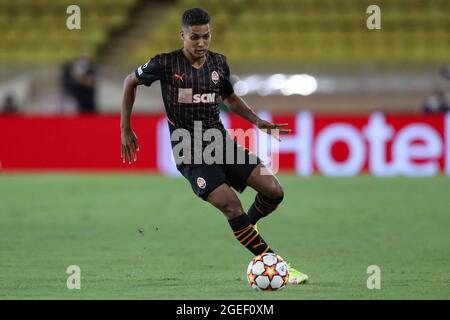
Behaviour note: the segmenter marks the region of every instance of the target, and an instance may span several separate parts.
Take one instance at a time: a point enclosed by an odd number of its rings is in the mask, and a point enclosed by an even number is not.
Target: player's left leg
[[[236,153],[241,161],[233,163],[228,163],[224,166],[226,178],[233,188],[239,192],[243,192],[248,185],[258,192],[254,203],[247,214],[252,217],[252,222],[248,219],[252,226],[261,218],[273,212],[283,199],[284,195],[281,185],[276,177],[272,174],[266,174],[270,171],[264,168],[264,165],[257,156],[235,143],[234,146]],[[289,283],[296,284],[304,283],[308,281],[308,276],[295,269],[288,263],[289,277]],[[255,230],[258,231],[255,225]]]
[[[258,191],[254,202],[248,211],[249,219],[254,226],[261,218],[265,217],[274,211],[283,200],[284,196],[283,188],[274,174],[268,174],[269,172],[265,167],[263,163],[259,163],[252,171],[247,180],[247,185]]]
[[[273,212],[282,201],[284,197],[284,193],[281,185],[275,175],[269,173],[269,171],[265,168],[263,163],[259,163],[253,170],[247,180],[247,185],[248,185],[258,192],[253,203],[248,212],[249,219],[253,225],[256,225],[257,221]],[[288,263],[289,279],[289,283],[294,284],[301,284],[309,281],[309,277],[305,274],[296,269],[289,264]]]

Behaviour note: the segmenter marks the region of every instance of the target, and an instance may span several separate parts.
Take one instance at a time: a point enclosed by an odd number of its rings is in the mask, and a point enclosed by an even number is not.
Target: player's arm
[[[220,92],[223,101],[228,108],[233,112],[245,119],[256,125],[260,129],[267,133],[273,135],[277,140],[281,141],[279,137],[279,133],[288,133],[292,131],[290,129],[282,128],[289,124],[273,124],[267,121],[260,119],[257,115],[243,99],[235,94],[233,87],[230,81],[230,70],[228,65],[225,60],[225,62],[223,65],[223,74],[220,79]]]
[[[275,137],[277,140],[281,141],[278,134],[281,133],[290,133],[291,129],[282,128],[288,125],[287,123],[281,124],[274,124],[264,120],[260,119],[257,115],[243,99],[233,92],[225,95],[222,95],[223,101],[228,108],[233,112],[245,119],[256,125],[260,129]]]
[[[131,127],[131,116],[136,94],[136,89],[139,84],[141,84],[134,73],[131,73],[125,78],[123,88],[123,96],[121,114],[121,120],[120,124],[121,128],[121,157],[123,160],[123,162],[127,161],[131,164],[132,159],[136,162],[136,153],[139,149],[137,137]]]
[[[123,96],[121,114],[121,155],[123,162],[128,161],[131,165],[132,161],[136,161],[136,153],[139,149],[137,138],[131,127],[131,116],[136,94],[136,88],[140,85],[150,86],[153,82],[161,79],[164,68],[160,62],[160,56],[158,55],[146,63],[140,66],[132,73],[125,78],[123,88]]]

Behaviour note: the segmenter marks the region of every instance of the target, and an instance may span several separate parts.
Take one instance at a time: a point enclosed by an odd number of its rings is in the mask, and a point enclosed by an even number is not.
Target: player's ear
[[[184,26],[183,25],[180,31],[180,36],[183,41],[185,40],[184,37],[187,36],[188,32],[187,28]]]

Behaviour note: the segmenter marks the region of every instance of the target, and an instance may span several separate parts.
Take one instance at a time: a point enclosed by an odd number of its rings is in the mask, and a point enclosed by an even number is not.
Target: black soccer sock
[[[265,196],[260,193],[258,193],[255,198],[255,200],[248,212],[249,219],[251,224],[255,225],[260,219],[268,215],[274,211],[283,200],[283,196],[279,198],[273,199]]]
[[[248,215],[244,213],[243,214],[228,221],[232,229],[237,240],[250,251],[256,256],[267,252],[274,253],[267,244],[258,233],[250,222]]]

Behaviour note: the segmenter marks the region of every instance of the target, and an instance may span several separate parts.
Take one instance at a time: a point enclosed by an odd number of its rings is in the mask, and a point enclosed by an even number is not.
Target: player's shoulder
[[[227,58],[226,57],[224,54],[219,53],[208,50],[208,54],[209,52],[210,57],[214,58],[220,62],[225,63],[226,63]]]
[[[222,54],[215,52],[209,51],[209,58],[212,63],[222,75],[224,75],[227,79],[230,75],[230,68],[228,64],[226,56]]]
[[[153,56],[150,60],[158,63],[162,65],[169,64],[173,61],[171,60],[178,57],[180,53],[180,49],[177,50],[172,51],[168,52],[165,52],[159,53]]]

